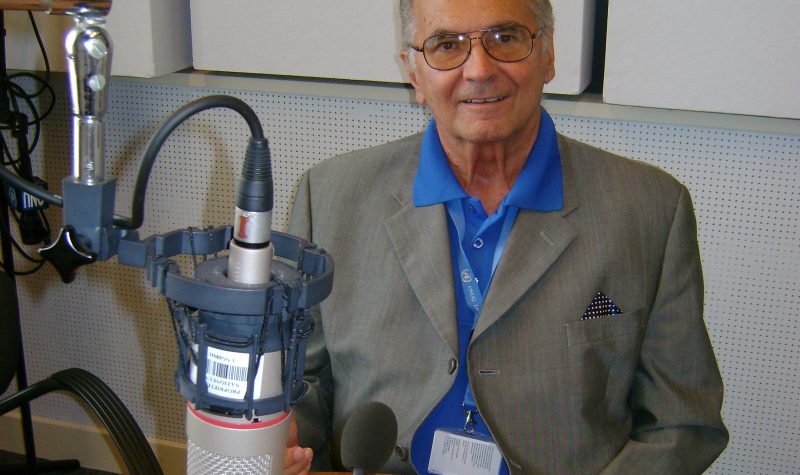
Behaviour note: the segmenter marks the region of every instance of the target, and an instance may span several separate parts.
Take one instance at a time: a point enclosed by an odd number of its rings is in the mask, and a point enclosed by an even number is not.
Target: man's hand
[[[311,463],[313,456],[313,452],[311,448],[298,447],[297,425],[296,420],[292,414],[290,421],[289,435],[287,441],[287,446],[284,460],[283,471],[283,475],[304,475],[309,473]]]

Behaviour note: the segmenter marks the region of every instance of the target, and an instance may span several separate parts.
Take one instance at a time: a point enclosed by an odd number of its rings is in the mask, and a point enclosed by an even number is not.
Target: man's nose
[[[475,80],[485,80],[493,76],[496,71],[496,60],[493,59],[486,50],[480,36],[470,37],[471,45],[471,49],[468,57],[463,65],[464,70],[463,73],[465,78]]]

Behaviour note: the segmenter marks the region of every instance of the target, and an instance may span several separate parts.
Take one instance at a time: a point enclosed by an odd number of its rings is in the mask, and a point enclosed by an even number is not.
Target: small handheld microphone
[[[344,466],[352,470],[354,474],[360,475],[377,472],[383,467],[390,457],[397,441],[397,420],[391,408],[380,402],[368,402],[355,408],[343,427],[341,437],[341,459]]]

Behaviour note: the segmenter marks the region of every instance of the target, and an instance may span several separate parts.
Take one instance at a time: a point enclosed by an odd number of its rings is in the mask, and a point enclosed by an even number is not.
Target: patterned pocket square
[[[615,315],[622,313],[618,306],[607,296],[599,291],[591,301],[583,314],[580,320],[587,320],[600,318]]]

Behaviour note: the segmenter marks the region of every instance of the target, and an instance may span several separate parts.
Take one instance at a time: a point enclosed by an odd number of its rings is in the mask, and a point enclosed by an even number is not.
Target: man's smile
[[[494,103],[500,101],[506,98],[506,96],[495,96],[497,97],[477,98],[468,99],[464,101],[469,104],[473,104]]]

